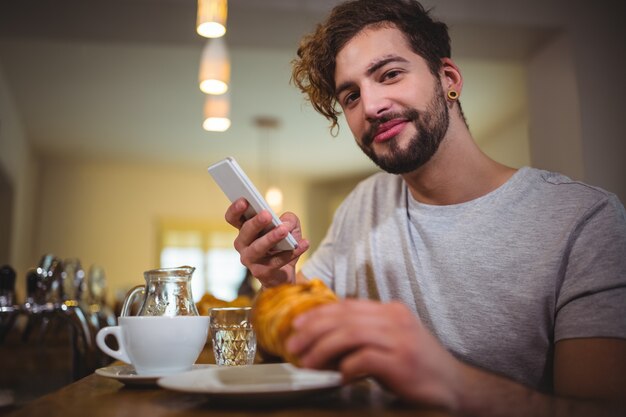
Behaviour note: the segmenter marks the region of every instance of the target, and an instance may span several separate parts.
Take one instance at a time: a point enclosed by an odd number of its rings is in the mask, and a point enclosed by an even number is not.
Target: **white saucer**
[[[156,385],[158,379],[164,375],[148,376],[138,375],[132,365],[115,365],[96,369],[95,373],[104,377],[115,379],[127,385]],[[214,367],[217,365],[207,364],[194,364],[192,369],[195,370]]]
[[[341,386],[341,374],[333,371],[322,371],[298,368],[286,363],[228,367],[214,367],[165,376],[157,381],[158,385],[167,389],[189,393],[197,393],[226,398],[233,398],[244,396],[249,399],[271,398],[306,394],[317,391],[331,389]]]

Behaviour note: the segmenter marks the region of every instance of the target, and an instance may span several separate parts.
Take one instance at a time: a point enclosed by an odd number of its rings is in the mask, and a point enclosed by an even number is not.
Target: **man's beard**
[[[425,111],[421,112],[413,108],[408,108],[400,113],[387,114],[373,122],[370,128],[364,135],[361,141],[357,141],[358,145],[369,158],[382,169],[393,174],[402,174],[414,171],[428,162],[438,149],[444,137],[449,125],[449,114],[441,86],[438,84],[433,98],[427,106]],[[416,132],[404,149],[401,149],[395,137],[387,141],[387,152],[383,155],[377,155],[372,146],[376,132],[381,124],[397,118],[406,119],[414,124]]]

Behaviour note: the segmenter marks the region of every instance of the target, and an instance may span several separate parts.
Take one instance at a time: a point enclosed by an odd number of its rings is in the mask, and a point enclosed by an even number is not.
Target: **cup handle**
[[[110,326],[102,328],[97,334],[96,337],[96,342],[99,348],[105,353],[110,356],[114,358],[130,364],[131,361],[127,354],[125,350],[125,346],[124,342],[123,333],[120,326]],[[117,341],[119,346],[118,350],[113,350],[106,344],[105,339],[107,335],[112,335]]]
[[[125,316],[130,316],[133,300],[138,292],[143,291],[146,287],[143,285],[137,285],[130,290],[127,294],[124,300],[121,311],[120,316],[124,317]]]

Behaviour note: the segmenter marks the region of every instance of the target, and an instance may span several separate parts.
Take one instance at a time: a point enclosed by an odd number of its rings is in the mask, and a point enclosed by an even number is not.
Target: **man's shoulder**
[[[543,211],[557,212],[561,217],[569,215],[580,217],[586,217],[595,212],[611,213],[611,217],[616,216],[623,221],[626,216],[623,204],[616,195],[600,187],[591,185],[559,173],[532,168],[525,168],[523,174],[524,180],[518,197],[522,200],[517,202],[523,207],[534,207]]]
[[[545,194],[557,198],[562,201],[575,200],[579,202],[586,201],[592,202],[606,201],[610,199],[617,199],[614,194],[600,187],[589,184],[579,180],[575,180],[561,173],[534,168],[523,168],[527,185],[541,194]]]

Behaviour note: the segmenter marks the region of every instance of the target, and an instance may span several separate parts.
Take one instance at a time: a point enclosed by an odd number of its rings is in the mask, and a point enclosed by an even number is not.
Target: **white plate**
[[[246,398],[255,397],[269,397],[308,393],[310,392],[335,388],[341,386],[341,374],[333,371],[321,371],[298,368],[286,363],[264,364],[236,367],[216,367],[199,370],[194,370],[161,378],[157,381],[158,385],[164,388],[189,393],[198,393],[226,397],[238,396],[245,394]]]
[[[127,385],[156,385],[158,379],[164,375],[150,376],[138,375],[132,365],[115,365],[117,366],[112,366],[96,369],[95,373],[102,376],[115,379]],[[215,367],[215,365],[207,364],[196,364],[192,366],[194,370]]]

